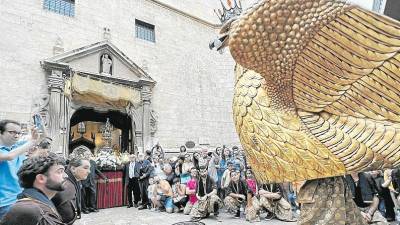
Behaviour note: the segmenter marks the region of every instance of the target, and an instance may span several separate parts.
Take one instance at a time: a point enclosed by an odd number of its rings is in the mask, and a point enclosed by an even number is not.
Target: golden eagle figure
[[[400,23],[387,17],[350,5],[338,0],[263,0],[254,5],[237,18],[232,19],[222,27],[219,50],[229,45],[230,52],[237,64],[235,69],[236,79],[233,109],[236,128],[250,164],[261,182],[282,182],[304,180],[344,175],[353,172],[365,171],[400,166]]]

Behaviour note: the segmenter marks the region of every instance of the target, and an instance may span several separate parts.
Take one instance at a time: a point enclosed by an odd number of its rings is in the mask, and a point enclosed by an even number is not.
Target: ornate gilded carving
[[[218,49],[228,46],[234,59],[238,64],[235,69],[236,77],[235,93],[233,110],[236,128],[251,165],[255,170],[258,178],[265,182],[278,182],[320,178],[342,175],[347,173],[400,166],[400,68],[400,22],[347,4],[343,1],[313,0],[271,0],[261,1],[245,12],[236,20],[225,24],[221,30],[221,45]]]

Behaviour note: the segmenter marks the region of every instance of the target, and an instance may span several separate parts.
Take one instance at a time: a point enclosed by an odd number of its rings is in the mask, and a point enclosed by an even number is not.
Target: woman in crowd
[[[256,222],[260,221],[259,212],[260,208],[260,204],[257,197],[258,197],[259,193],[258,192],[258,185],[256,180],[251,169],[247,169],[245,174],[246,182],[248,190],[247,199],[247,203],[245,211],[246,216],[246,220],[250,221],[251,222]]]
[[[186,195],[186,185],[180,183],[180,179],[177,177],[173,180],[174,183],[172,187],[173,193],[173,202],[175,206],[174,210],[177,212],[183,211],[184,208],[188,200],[187,196]]]
[[[199,168],[199,163],[200,153],[197,151],[196,150],[193,154],[192,158],[194,159],[192,160],[194,165],[198,170]]]
[[[179,155],[183,156],[183,155],[187,154],[187,150],[185,146],[183,144],[181,147],[180,145],[179,154]]]
[[[218,154],[216,155],[221,156],[222,152],[222,148],[221,147],[217,147],[215,150],[215,154]]]
[[[185,154],[183,157],[183,161],[181,165],[180,169],[176,170],[176,174],[180,176],[180,181],[182,184],[186,184],[190,179],[190,171],[193,166],[194,166],[192,162],[191,163],[191,158],[190,154]]]
[[[226,171],[228,162],[231,161],[231,154],[229,149],[225,147],[222,148],[221,156],[219,164],[219,168],[217,170],[217,174],[218,178],[217,183],[218,181],[218,194],[221,199],[225,198],[225,196],[223,188],[221,184],[224,173]]]
[[[220,185],[218,183],[218,171],[220,159],[218,155],[214,153],[213,153],[209,163],[208,170],[208,172],[211,177],[217,184],[217,189]]]
[[[196,194],[198,179],[198,170],[195,168],[197,167],[192,167],[191,170],[191,178],[188,182],[186,186],[186,193],[188,196],[188,201],[185,207],[184,212],[185,215],[189,215],[191,211],[193,206],[197,201],[198,200]]]

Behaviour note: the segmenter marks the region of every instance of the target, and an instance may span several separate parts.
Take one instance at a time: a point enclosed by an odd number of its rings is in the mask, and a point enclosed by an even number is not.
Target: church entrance
[[[109,41],[106,40],[57,55],[41,62],[42,67],[46,72],[49,91],[47,98],[47,105],[43,105],[39,110],[45,119],[49,135],[53,139],[52,150],[67,157],[79,147],[90,152],[99,159],[103,156],[105,162],[116,161],[107,156],[114,155],[118,162],[122,155],[148,149],[152,143],[152,139],[157,129],[157,118],[151,104],[152,92],[155,82],[147,73],[130,59],[120,50]]]
[[[104,135],[108,126],[110,130],[111,138],[110,146],[115,154],[120,155],[123,153],[133,153],[135,148],[135,139],[133,138],[132,125],[132,120],[128,114],[113,110],[105,111],[104,112],[98,111],[92,108],[81,108],[73,114],[70,120],[70,141],[68,146],[69,154],[71,154],[74,150],[83,146],[89,149],[92,154],[97,155],[99,150],[107,145]],[[108,121],[109,125],[106,126]]]

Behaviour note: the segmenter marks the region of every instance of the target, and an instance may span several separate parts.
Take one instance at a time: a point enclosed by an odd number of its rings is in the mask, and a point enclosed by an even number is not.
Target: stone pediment
[[[117,79],[131,81],[135,82],[144,81],[155,83],[155,81],[141,68],[125,55],[125,54],[109,41],[106,40],[89,45],[51,57],[42,61],[42,65],[60,65],[60,67],[67,67],[73,71],[107,77]]]

